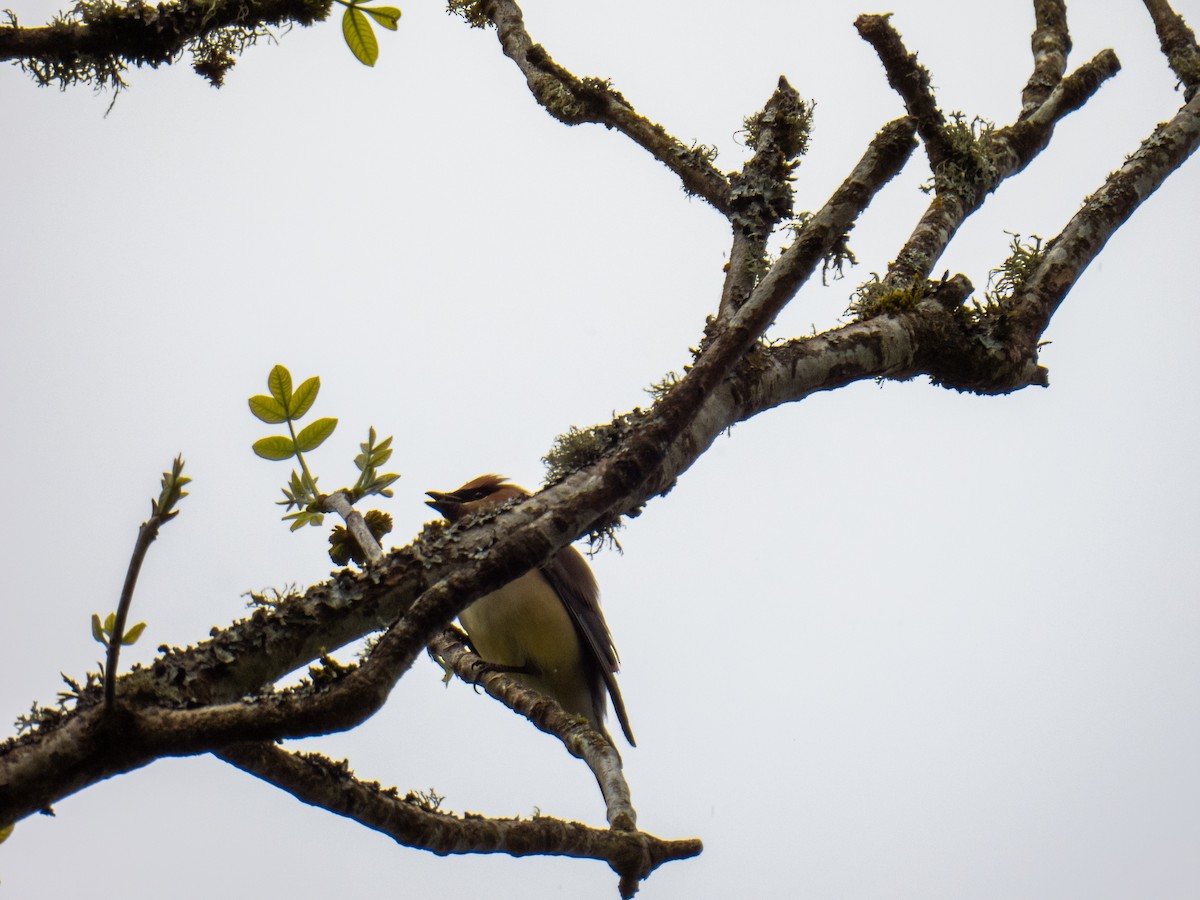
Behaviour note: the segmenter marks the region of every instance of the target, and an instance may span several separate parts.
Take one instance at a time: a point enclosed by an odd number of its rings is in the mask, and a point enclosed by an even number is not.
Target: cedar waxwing
[[[631,746],[635,744],[622,698],[614,676],[618,669],[618,658],[599,603],[599,591],[592,572],[582,555],[574,547],[566,546],[539,569],[528,572],[502,588],[478,599],[458,617],[478,655],[497,668],[510,674],[523,685],[556,700],[568,712],[582,715],[612,745],[612,740],[604,726],[607,690],[624,734]],[[452,523],[487,508],[515,498],[530,496],[527,491],[496,475],[482,475],[448,494],[429,490],[427,503]]]

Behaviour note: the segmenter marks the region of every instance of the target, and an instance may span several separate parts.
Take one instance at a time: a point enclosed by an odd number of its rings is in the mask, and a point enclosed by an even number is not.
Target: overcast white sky
[[[149,556],[134,608],[149,630],[121,662],[148,661],[159,644],[187,645],[244,613],[244,590],[320,580],[330,569],[323,532],[288,533],[273,505],[288,468],[255,459],[248,446],[266,430],[245,409],[276,361],[324,380],[316,414],[339,416],[342,426],[314,459],[326,487],[351,480],[351,457],[370,424],[396,439],[395,544],[405,544],[429,516],[422,494],[494,470],[536,487],[554,435],[648,402],[642,388],[684,363],[718,297],[728,233],[721,219],[630,143],[597,127],[565,128],[539,110],[493,38],[428,3],[408,4],[374,71],[352,60],[335,21],[251,50],[218,92],[187,70],[139,71],[106,119],[107,96],[37,89],[14,68],[0,74],[6,213],[0,220],[4,317],[0,437],[8,525],[0,549],[7,651],[0,657],[0,715],[7,723],[99,659],[88,617],[114,607],[137,528],[174,453],[186,454],[193,492]],[[1044,356],[1053,386],[998,399],[962,396],[924,384],[863,384],[774,411],[736,429],[621,534],[625,552],[594,560],[623,665],[621,681],[640,746],[623,754],[643,828],[662,836],[703,838],[704,855],[657,871],[641,897],[799,896],[861,898],[1193,898],[1200,892],[1200,627],[1194,372],[1200,166],[1193,159],[1115,238],[1054,319]],[[322,897],[383,889],[394,895],[614,898],[617,881],[602,864],[537,858],[438,859],[316,810],[207,757],[167,761],[88,790],[21,824],[0,851],[0,888],[8,897]],[[717,145],[725,170],[744,158],[734,134],[783,75],[818,104],[812,151],[797,176],[798,209],[816,209],[900,104],[852,23],[862,3],[530,2],[524,5],[530,32],[573,72],[609,77],[636,107],[681,138]],[[603,806],[588,771],[527,723],[421,660],[383,711],[356,732],[310,742],[383,783],[440,792],[448,808],[504,815],[543,813],[603,825]],[[1071,4],[1075,65],[1111,45],[1126,68],[1062,126],[1050,150],[989,202],[939,264],[984,286],[1013,232],[1051,236],[1151,129],[1182,103],[1140,3]],[[943,108],[1011,122],[1030,66],[1031,3],[893,1],[894,23],[932,71]],[[852,234],[861,265],[839,284],[807,287],[772,332],[785,337],[835,325],[854,286],[888,265],[923,206],[924,154],[918,154]],[[13,0],[22,22],[45,21],[55,7],[43,0]],[[1176,4],[1199,27],[1198,0]]]

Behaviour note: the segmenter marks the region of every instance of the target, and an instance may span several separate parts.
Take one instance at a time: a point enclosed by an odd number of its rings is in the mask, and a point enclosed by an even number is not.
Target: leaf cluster
[[[284,521],[291,521],[291,530],[297,530],[305,525],[321,526],[324,520],[326,495],[320,493],[304,454],[318,448],[335,430],[338,420],[330,417],[319,418],[297,431],[297,422],[312,409],[320,388],[320,377],[311,376],[294,389],[290,371],[284,365],[275,365],[268,376],[269,395],[254,395],[248,401],[252,415],[267,424],[287,424],[288,435],[272,435],[255,441],[252,448],[256,455],[269,460],[284,461],[294,457],[298,463],[283,491],[285,499],[278,502],[288,510],[297,510],[283,516]],[[380,469],[392,456],[392,436],[380,440],[371,426],[367,441],[359,444],[360,451],[353,461],[360,474],[353,486],[342,490],[351,504],[369,495],[394,496],[390,487],[400,476],[396,473],[380,473]],[[391,518],[381,513],[386,522],[376,517],[371,528],[377,539],[391,530]]]
[[[373,29],[372,20],[387,30],[396,31],[402,10],[389,6],[364,6],[357,0],[337,0],[346,7],[342,21],[343,36],[347,45],[356,58],[365,65],[373,67],[379,56],[379,45]]]
[[[289,510],[294,507],[297,511],[284,516],[284,521],[291,520],[293,532],[305,525],[320,526],[323,522],[323,512],[319,509],[320,497],[316,482],[302,455],[319,447],[336,430],[337,418],[319,418],[296,433],[295,425],[311,408],[319,392],[320,380],[316,375],[305,380],[294,391],[291,372],[282,365],[275,365],[268,376],[269,395],[253,395],[248,402],[253,415],[267,424],[287,424],[290,435],[272,435],[255,441],[252,447],[255,454],[267,460],[282,461],[295,457],[300,465],[300,471],[293,470],[288,486],[283,489],[285,500],[278,503]]]
[[[173,462],[171,472],[164,472],[161,481],[161,488],[159,497],[152,501],[152,515],[158,519],[160,524],[167,522],[177,516],[179,511],[175,508],[182,498],[187,496],[188,492],[182,488],[193,480],[189,477],[181,475],[185,460],[179,454]]]
[[[389,486],[400,478],[399,474],[392,473],[380,475],[376,470],[390,459],[392,453],[391,444],[392,440],[391,436],[378,443],[375,429],[370,426],[368,441],[360,444],[360,452],[355,458],[354,463],[361,473],[352,490],[352,502],[372,494],[378,494],[389,498],[394,495]]]
[[[116,619],[116,613],[109,613],[102,623],[99,615],[94,613],[91,619],[92,637],[107,648],[112,640]],[[145,622],[140,622],[125,630],[120,639],[120,645],[125,646],[131,646],[139,639],[147,626]]]

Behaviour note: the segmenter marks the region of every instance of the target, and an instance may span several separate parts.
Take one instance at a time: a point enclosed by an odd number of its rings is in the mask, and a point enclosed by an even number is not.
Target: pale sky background
[[[6,651],[0,658],[0,713],[6,723],[97,663],[89,615],[114,608],[134,537],[174,453],[185,453],[192,492],[149,556],[133,611],[150,626],[121,663],[151,660],[158,644],[187,645],[244,613],[245,590],[321,580],[330,570],[323,530],[289,534],[273,504],[289,469],[255,459],[248,445],[266,431],[245,409],[276,361],[324,381],[315,414],[340,417],[341,428],[313,459],[327,488],[352,480],[351,458],[370,425],[395,438],[394,544],[405,544],[431,516],[422,495],[494,470],[536,487],[554,435],[648,402],[644,387],[685,363],[719,294],[728,227],[646,154],[602,127],[564,128],[537,107],[491,32],[472,31],[437,3],[407,4],[373,71],[350,57],[336,20],[249,51],[217,92],[185,67],[137,72],[106,119],[107,96],[39,89],[12,67],[0,75],[4,339],[1,448],[8,527],[0,545]],[[1200,620],[1194,376],[1200,164],[1193,160],[1133,217],[1077,286],[1048,332],[1051,386],[1001,398],[966,397],[926,384],[863,384],[773,411],[735,429],[620,535],[625,550],[593,561],[623,664],[621,679],[639,746],[623,752],[642,828],[665,837],[700,836],[706,852],[655,872],[640,897],[1001,898],[1193,898],[1200,896]],[[530,2],[524,6],[531,34],[571,71],[608,77],[638,109],[684,140],[717,145],[726,171],[745,158],[735,134],[784,74],[817,105],[812,151],[797,175],[797,209],[817,209],[900,103],[852,22],[859,12],[894,11],[894,23],[932,71],[943,108],[1011,122],[1030,69],[1031,3],[892,1],[884,10],[851,3]],[[541,858],[437,858],[300,803],[210,757],[163,761],[56,803],[57,818],[28,818],[0,850],[0,895],[23,898],[446,896],[615,898],[617,878],[601,863]],[[447,808],[503,815],[542,813],[604,825],[604,808],[589,772],[544,734],[422,659],[375,718],[354,732],[309,742],[382,783],[440,792]],[[1112,46],[1126,68],[1060,128],[1051,149],[986,204],[937,267],[967,274],[981,291],[1014,231],[1050,237],[1152,128],[1182,103],[1141,3],[1072,3],[1073,66]],[[860,264],[843,282],[806,288],[771,332],[784,337],[836,325],[854,286],[888,265],[924,204],[925,157],[919,152],[852,233]],[[23,23],[45,21],[55,7],[42,0],[13,0]],[[1176,4],[1199,27],[1200,1]]]

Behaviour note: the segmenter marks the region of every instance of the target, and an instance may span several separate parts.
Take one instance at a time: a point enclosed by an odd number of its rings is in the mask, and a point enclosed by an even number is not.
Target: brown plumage
[[[566,710],[583,716],[612,744],[611,738],[604,726],[608,692],[622,729],[631,746],[635,743],[615,676],[619,661],[599,603],[599,590],[589,565],[578,551],[568,545],[540,568],[529,572],[500,589],[476,600],[459,618],[473,645],[483,659],[511,673],[521,683],[556,700]],[[529,493],[498,475],[483,475],[448,493],[429,491],[427,504],[452,522]]]

